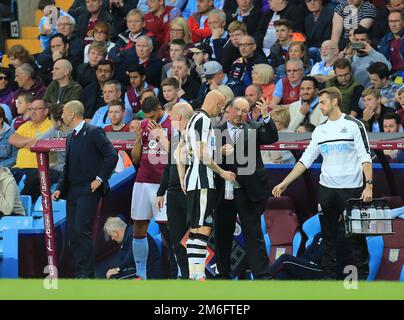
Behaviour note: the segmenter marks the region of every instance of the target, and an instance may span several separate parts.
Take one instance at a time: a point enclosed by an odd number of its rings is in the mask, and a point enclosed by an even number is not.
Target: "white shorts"
[[[159,210],[156,205],[156,200],[159,184],[147,183],[136,183],[135,181],[132,194],[131,215],[132,220],[150,220],[154,217],[156,222],[167,222],[166,206]],[[165,198],[165,205],[166,203],[166,196]]]

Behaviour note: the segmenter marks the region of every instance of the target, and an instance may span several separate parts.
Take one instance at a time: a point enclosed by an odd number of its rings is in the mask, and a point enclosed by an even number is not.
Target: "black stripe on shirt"
[[[368,154],[370,154],[370,145],[369,147],[366,131],[362,122],[355,118],[349,115],[346,115],[344,118],[347,120],[352,121],[358,125],[365,148]]]
[[[330,142],[344,141],[348,141],[352,142],[355,140],[353,139],[335,139],[333,140],[328,140],[320,142],[317,144],[319,145]]]

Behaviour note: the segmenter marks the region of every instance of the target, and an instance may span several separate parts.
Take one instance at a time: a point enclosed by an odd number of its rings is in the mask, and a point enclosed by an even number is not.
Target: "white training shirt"
[[[312,135],[312,140],[299,161],[308,169],[321,153],[323,160],[321,168],[320,184],[326,187],[339,189],[346,188],[358,188],[363,186],[363,177],[362,164],[366,162],[372,163],[371,159],[369,143],[366,131],[362,122],[346,114],[342,114],[341,118],[334,121],[328,120],[316,127]]]

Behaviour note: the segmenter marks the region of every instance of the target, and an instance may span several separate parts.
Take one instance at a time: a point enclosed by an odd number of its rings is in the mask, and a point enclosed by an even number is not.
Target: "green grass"
[[[0,300],[11,299],[90,299],[151,300],[197,300],[201,299],[220,300],[274,300],[299,299],[306,300],[326,300],[333,299],[340,300],[383,299],[404,300],[404,283],[396,282],[358,282],[358,289],[345,290],[343,281],[214,281],[196,282],[192,281],[170,280],[159,281],[155,280],[144,281],[124,280],[58,280],[58,290],[45,290],[43,280],[0,280]]]

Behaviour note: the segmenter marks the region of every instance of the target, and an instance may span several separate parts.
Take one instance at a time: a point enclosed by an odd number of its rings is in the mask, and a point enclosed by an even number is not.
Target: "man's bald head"
[[[64,85],[69,81],[71,74],[73,69],[71,64],[68,60],[64,59],[58,59],[54,64],[52,71],[52,79],[59,82]]]
[[[176,120],[181,120],[178,118],[183,118],[189,120],[192,116],[194,112],[191,105],[189,103],[183,102],[179,102],[174,105],[171,112],[172,118]]]
[[[185,102],[179,102],[174,105],[171,112],[172,121],[172,125],[177,129],[182,132],[184,131],[190,119],[194,113],[194,112],[190,104]]]
[[[219,91],[217,90],[212,90],[206,95],[202,108],[204,110],[212,117],[214,117],[220,115],[223,108],[224,108],[226,100],[225,96]]]
[[[65,104],[63,109],[75,114],[75,117],[83,119],[85,110],[84,106],[81,102],[77,100],[73,100]]]

